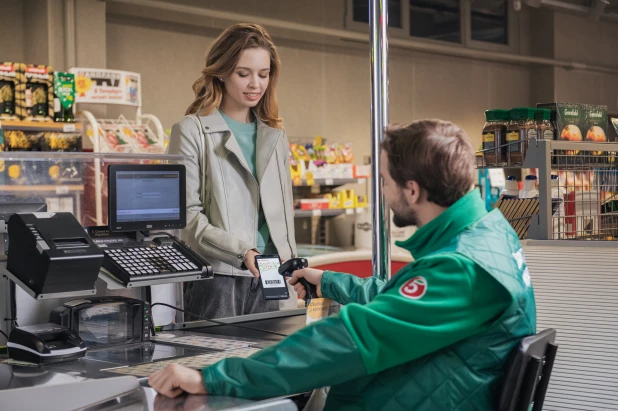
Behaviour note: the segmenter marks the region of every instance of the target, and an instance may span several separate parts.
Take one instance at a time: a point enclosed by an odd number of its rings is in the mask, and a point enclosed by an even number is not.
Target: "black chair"
[[[540,333],[523,338],[517,348],[513,350],[508,361],[497,408],[498,411],[541,411],[542,409],[558,347],[555,343],[556,329],[546,329]]]

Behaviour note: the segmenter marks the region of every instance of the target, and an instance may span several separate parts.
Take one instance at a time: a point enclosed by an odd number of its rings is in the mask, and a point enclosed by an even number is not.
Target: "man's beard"
[[[417,226],[418,224],[417,214],[407,205],[403,195],[399,199],[398,203],[391,207],[391,210],[393,214],[393,223],[398,227],[402,228],[410,226]]]

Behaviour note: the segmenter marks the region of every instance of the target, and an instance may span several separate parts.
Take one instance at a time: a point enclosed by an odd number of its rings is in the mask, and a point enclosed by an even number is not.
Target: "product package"
[[[551,120],[554,126],[555,132],[555,139],[576,142],[588,141],[595,142],[607,142],[607,128],[608,124],[607,115],[607,106],[563,103],[545,103],[536,105],[540,108],[547,108],[551,110]],[[570,155],[585,154],[595,154],[599,156],[600,152],[592,153],[587,152],[583,153],[578,150],[569,150],[565,152],[556,154]]]
[[[18,75],[19,63],[4,62],[0,64],[0,119],[11,120],[17,120],[19,119],[16,113],[16,103],[15,103],[19,80]]]
[[[18,90],[16,97],[17,114],[22,120],[33,121],[52,121],[54,116],[53,103],[53,76],[51,66],[37,65],[21,65],[18,75],[20,80],[17,86]]]
[[[54,115],[54,121],[59,122],[75,122],[74,110],[73,107],[75,100],[75,78],[74,74],[61,72],[54,72],[54,103],[53,107]]]
[[[52,160],[42,162],[45,168],[44,177],[49,184],[83,184],[83,162],[78,160],[57,158]],[[40,144],[42,149],[46,151],[78,152],[82,150],[82,140],[80,134],[59,133],[49,132],[44,134]]]

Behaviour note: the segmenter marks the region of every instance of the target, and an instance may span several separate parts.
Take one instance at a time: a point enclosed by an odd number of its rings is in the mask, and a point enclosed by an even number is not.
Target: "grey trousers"
[[[184,289],[185,321],[195,321],[200,319],[187,313],[194,313],[206,318],[215,319],[257,313],[275,311],[279,311],[279,300],[263,300],[261,280],[252,277],[230,276],[215,274],[213,279],[185,283]]]

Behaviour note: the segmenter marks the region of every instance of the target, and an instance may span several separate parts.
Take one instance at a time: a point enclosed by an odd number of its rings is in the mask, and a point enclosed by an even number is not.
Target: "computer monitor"
[[[186,171],[184,165],[127,165],[113,164],[108,167],[108,228],[113,232],[141,231],[179,229],[186,227]]]

